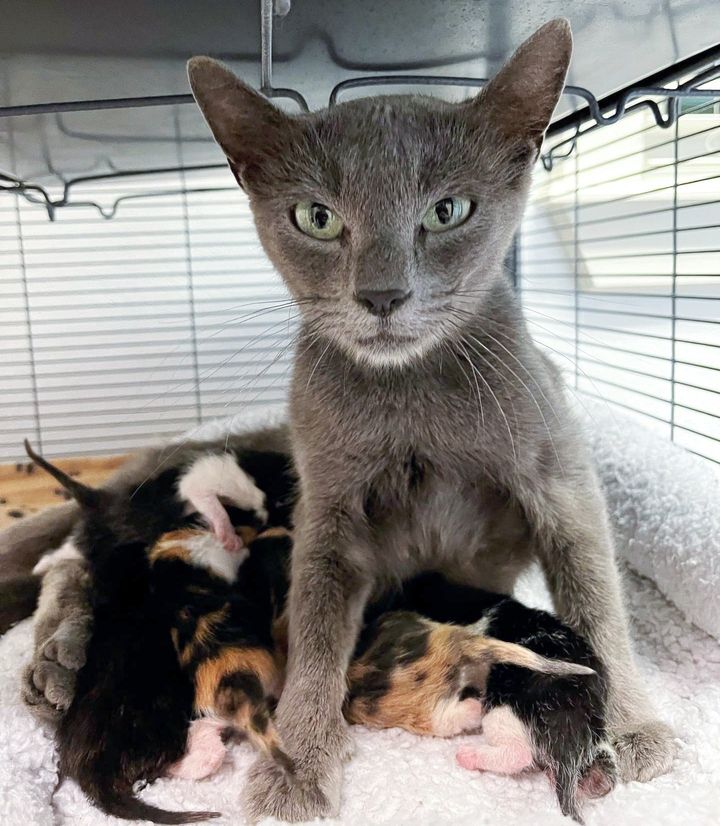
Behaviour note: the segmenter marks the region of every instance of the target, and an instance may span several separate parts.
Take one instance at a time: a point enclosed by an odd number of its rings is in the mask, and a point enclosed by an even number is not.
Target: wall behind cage
[[[579,138],[575,150],[548,173],[539,168],[519,245],[518,282],[531,333],[565,370],[582,403],[583,396],[596,397],[634,415],[669,438],[704,457],[720,462],[720,102],[683,99],[680,103],[680,118],[670,130],[658,128],[645,110],[631,114],[612,127],[596,129]]]
[[[112,220],[106,220],[90,207],[60,209],[53,224],[43,209],[13,195],[0,195],[0,461],[23,458],[22,441],[27,435],[49,455],[120,452],[191,429],[202,421],[285,401],[294,313],[288,308],[286,291],[259,246],[246,199],[227,170],[186,175],[182,173],[102,182],[83,188],[83,197],[111,204],[116,197],[155,191],[156,197],[125,200]],[[214,190],[184,193],[183,189]]]

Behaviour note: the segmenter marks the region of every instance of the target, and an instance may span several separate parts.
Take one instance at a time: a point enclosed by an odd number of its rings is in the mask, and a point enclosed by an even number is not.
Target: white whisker
[[[470,358],[461,341],[454,342],[459,345],[464,351],[468,361],[474,373],[483,383],[494,400],[503,419],[509,436],[514,459],[517,460],[517,453],[513,434],[506,414],[497,396],[489,383]],[[492,365],[488,363],[485,359],[482,359],[489,368],[494,369]],[[457,328],[461,333],[465,332],[458,325]]]
[[[311,381],[320,363],[324,357],[330,347],[333,341],[329,339],[326,346],[317,360],[311,372],[307,381],[305,390],[308,391]]]
[[[499,361],[499,363],[513,375],[525,390],[536,407],[541,418],[549,439],[562,474],[565,475],[565,471],[545,416],[541,407],[532,391],[519,375],[496,353],[490,348],[468,332],[468,337]],[[468,343],[468,346],[479,356],[480,354]],[[500,344],[497,340],[495,344]]]
[[[485,429],[485,418],[480,389],[477,379],[473,371],[472,375],[479,407],[478,413],[477,432],[478,438],[481,431]],[[448,346],[448,350],[455,358],[463,374],[466,378],[471,389],[470,379],[467,375],[459,359],[450,346]],[[466,360],[470,362],[467,352],[464,350],[463,355]]]

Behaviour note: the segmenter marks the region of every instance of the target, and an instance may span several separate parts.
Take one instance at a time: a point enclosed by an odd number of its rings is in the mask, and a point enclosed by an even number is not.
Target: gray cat
[[[669,769],[673,751],[670,730],[656,721],[635,672],[603,498],[556,372],[533,344],[501,264],[523,212],[533,166],[545,130],[562,89],[572,51],[568,22],[556,19],[532,36],[475,99],[456,105],[425,97],[379,97],[354,101],[302,117],[285,115],[213,59],[191,59],[188,72],[195,97],[251,204],[262,244],[303,312],[291,387],[291,430],[301,489],[292,572],[289,675],[277,714],[284,741],[296,761],[301,781],[292,785],[268,760],[255,765],[245,797],[251,817],[274,815],[294,821],[336,814],[339,808],[341,765],[351,748],[341,711],[347,666],[366,601],[378,584],[433,567],[458,580],[509,593],[519,573],[535,559],[543,566],[559,614],[588,639],[607,665],[610,682],[610,717],[624,778],[648,779]]]
[[[291,785],[268,761],[256,763],[245,797],[253,819],[268,814],[295,821],[336,814],[339,808],[341,765],[351,748],[342,715],[346,670],[366,600],[379,585],[430,567],[458,580],[509,594],[519,573],[535,559],[543,566],[559,615],[586,637],[602,657],[610,677],[610,721],[623,778],[647,780],[669,769],[674,751],[671,731],[656,719],[635,672],[603,498],[556,372],[533,344],[501,264],[521,216],[542,137],[561,91],[571,52],[568,23],[554,20],[535,33],[477,98],[457,105],[422,97],[381,97],[354,101],[312,115],[286,116],[213,59],[194,58],[188,70],[194,94],[240,185],[248,192],[261,241],[303,312],[291,392],[292,447],[301,482],[290,600],[290,654],[288,682],[278,708],[278,723],[301,780]]]

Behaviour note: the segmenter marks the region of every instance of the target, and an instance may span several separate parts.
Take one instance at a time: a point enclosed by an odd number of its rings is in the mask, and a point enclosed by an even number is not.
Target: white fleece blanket
[[[625,571],[625,586],[640,670],[659,713],[678,733],[679,751],[673,772],[648,784],[632,783],[618,788],[606,798],[586,804],[588,825],[716,826],[720,817],[720,644],[686,620],[680,610],[667,600],[653,583],[631,571]],[[356,753],[346,770],[340,823],[355,826],[375,824],[446,824],[454,826],[540,826],[569,823],[559,812],[549,782],[540,775],[506,778],[467,772],[454,763],[457,746],[471,738],[448,740],[421,738],[399,731],[373,732],[355,728]],[[677,589],[686,614],[693,617],[692,585],[691,573],[680,589],[673,581],[673,565],[653,568],[652,541],[659,555],[669,551],[693,571],[692,539],[703,532],[702,511],[697,511],[686,536],[683,515],[690,499],[707,495],[707,490],[685,487],[704,473],[677,476],[679,499],[654,498],[654,467],[661,472],[661,489],[673,483],[672,475],[661,467],[676,460],[668,446],[629,448],[641,437],[628,425],[610,429],[604,430],[605,450],[598,437],[593,443],[605,483],[626,485],[627,494],[610,495],[612,523],[620,527],[621,555],[659,579],[666,593]],[[31,646],[31,624],[27,620],[0,640],[0,825],[5,826],[94,826],[119,821],[103,816],[87,802],[74,784],[66,782],[56,792],[57,772],[52,738],[23,707],[18,690],[18,678]],[[149,800],[168,809],[217,809],[225,814],[217,823],[244,824],[239,801],[245,774],[254,757],[248,746],[238,745],[217,777],[199,783],[164,779],[141,793]],[[523,582],[517,595],[528,602],[547,607],[547,595],[536,572]],[[593,427],[606,427],[606,412],[593,410]],[[218,425],[201,433],[212,436]],[[629,534],[639,542],[626,543]],[[640,462],[644,449],[647,463]],[[680,552],[687,547],[687,560]]]
[[[604,403],[583,399],[582,415],[597,468],[605,491],[619,555],[637,571],[653,580],[665,595],[677,605],[688,619],[720,640],[720,467],[671,444],[626,415],[614,412]]]

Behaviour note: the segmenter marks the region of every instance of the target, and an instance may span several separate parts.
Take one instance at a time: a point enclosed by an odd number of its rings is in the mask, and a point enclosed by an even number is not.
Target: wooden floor
[[[0,464],[0,530],[22,518],[64,500],[64,493],[56,481],[43,471],[29,462],[9,465]],[[91,457],[60,459],[54,461],[58,466],[71,475],[92,486],[98,485],[128,457],[125,456],[112,456],[108,457]]]

